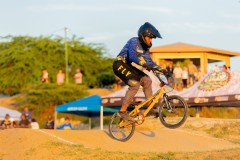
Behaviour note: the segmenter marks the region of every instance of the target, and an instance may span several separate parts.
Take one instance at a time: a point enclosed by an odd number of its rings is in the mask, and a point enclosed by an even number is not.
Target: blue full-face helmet
[[[149,48],[153,45],[152,44],[151,42],[150,44],[146,42],[144,37],[149,36],[147,37],[154,38],[162,38],[160,34],[156,28],[151,24],[148,22],[145,23],[139,28],[138,33],[138,37],[140,41],[144,48]]]

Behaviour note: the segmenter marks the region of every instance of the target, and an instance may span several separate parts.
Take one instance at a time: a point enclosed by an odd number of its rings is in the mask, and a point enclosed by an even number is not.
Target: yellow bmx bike
[[[135,126],[143,123],[145,118],[149,112],[152,108],[157,106],[158,114],[159,118],[161,122],[165,127],[173,129],[179,127],[186,121],[188,113],[188,108],[187,104],[184,100],[184,99],[179,96],[175,95],[170,95],[168,96],[164,86],[167,86],[168,84],[166,77],[161,73],[159,71],[153,70],[154,75],[159,79],[160,83],[160,88],[158,91],[145,101],[134,105],[134,109],[133,110],[129,112],[129,116],[133,117],[135,121],[128,121],[123,119],[119,116],[118,112],[114,113],[110,121],[109,126],[109,132],[112,138],[113,138],[120,141],[126,141],[130,139],[132,137],[135,130]],[[149,103],[151,104],[145,109],[144,108]],[[144,110],[140,111],[140,109],[144,109]]]

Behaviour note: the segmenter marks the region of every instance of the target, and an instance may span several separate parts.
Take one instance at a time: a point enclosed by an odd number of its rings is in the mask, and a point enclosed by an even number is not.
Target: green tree
[[[55,83],[56,79],[56,75],[60,67],[65,73],[65,56],[64,39],[61,37],[57,37],[53,38],[40,36],[41,37],[19,36],[8,36],[2,37],[2,41],[0,45],[0,93],[11,94],[18,93],[21,89],[26,88],[33,87],[41,83],[40,78],[42,69],[47,69],[50,79],[50,83]],[[71,40],[68,41],[69,65],[71,69],[69,73],[69,77],[70,83],[73,83],[73,76],[77,68],[81,68],[83,72],[83,80],[84,84],[88,86],[95,87],[99,86],[103,83],[97,78],[104,72],[113,75],[112,68],[112,63],[113,59],[105,57],[105,51],[103,45],[91,44],[86,44],[82,42],[80,38],[73,36]]]

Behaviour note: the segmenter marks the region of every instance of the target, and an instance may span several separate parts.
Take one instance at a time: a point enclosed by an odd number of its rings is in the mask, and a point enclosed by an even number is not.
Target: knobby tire
[[[173,107],[173,112],[170,112],[168,111],[166,106],[167,106],[165,101],[162,101],[162,102],[159,108],[159,118],[162,124],[166,127],[172,129],[180,127],[186,121],[188,114],[188,106],[184,99],[179,96],[175,95],[170,95],[172,96],[168,96],[167,99],[168,103]],[[175,119],[180,119],[176,121],[178,122],[171,122],[170,124],[170,120],[167,119],[172,119],[172,121]],[[176,111],[178,113],[173,113]],[[175,114],[177,115],[174,115]],[[176,117],[173,117],[174,116]]]

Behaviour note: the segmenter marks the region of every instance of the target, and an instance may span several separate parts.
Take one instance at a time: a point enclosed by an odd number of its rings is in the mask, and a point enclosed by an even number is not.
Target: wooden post
[[[198,106],[196,108],[196,118],[200,118],[200,112],[201,108],[202,107]]]
[[[100,130],[103,130],[103,106],[101,106],[100,109]]]
[[[57,112],[55,108],[55,110],[54,123],[54,130],[56,130],[57,126]]]
[[[89,130],[91,130],[91,117],[89,117]]]

